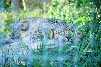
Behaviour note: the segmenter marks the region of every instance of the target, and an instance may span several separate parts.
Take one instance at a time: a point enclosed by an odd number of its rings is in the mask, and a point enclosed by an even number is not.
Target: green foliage
[[[4,32],[5,32],[9,35],[10,34],[12,30],[11,29],[10,24],[14,22],[13,19],[12,15],[8,13],[7,12],[6,16],[5,20],[4,18],[5,26]]]
[[[93,10],[94,9],[90,7],[92,7],[92,3],[91,6],[89,1],[83,0],[85,1],[81,0],[79,0],[83,2],[79,4],[85,3],[89,3],[88,5],[82,6],[81,7],[79,6],[78,8],[76,7],[78,3],[75,2],[77,1],[71,0],[73,1],[65,0],[52,0],[51,6],[49,7],[48,12],[48,16],[52,18],[55,18],[65,20],[68,22],[71,22],[76,23],[80,25],[84,25],[86,23],[91,21],[92,17],[90,17],[90,14]]]

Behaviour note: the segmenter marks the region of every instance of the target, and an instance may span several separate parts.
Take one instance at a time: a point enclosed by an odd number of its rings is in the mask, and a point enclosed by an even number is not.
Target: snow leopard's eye
[[[22,23],[21,26],[21,31],[27,31],[29,27],[29,24],[27,23]]]

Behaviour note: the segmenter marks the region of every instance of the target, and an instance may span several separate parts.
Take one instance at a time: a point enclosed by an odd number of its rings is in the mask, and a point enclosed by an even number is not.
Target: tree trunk
[[[13,4],[11,6],[13,11],[18,11],[22,8],[23,8],[22,4],[22,0],[11,0],[11,4]]]

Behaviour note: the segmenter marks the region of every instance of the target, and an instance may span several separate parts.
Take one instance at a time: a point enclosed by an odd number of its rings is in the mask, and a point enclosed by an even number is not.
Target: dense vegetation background
[[[60,19],[66,21],[68,23],[77,24],[79,28],[77,29],[81,32],[80,34],[82,37],[82,41],[78,44],[79,52],[78,50],[79,54],[75,57],[81,57],[79,58],[78,58],[76,62],[78,62],[78,66],[76,67],[100,67],[101,65],[101,0],[0,0],[0,38],[4,37],[2,36],[8,37],[12,30],[10,28],[10,24],[14,23],[17,20],[23,20],[25,18],[30,17],[34,17],[51,18]],[[68,67],[72,64],[68,62],[67,63],[67,67]]]

